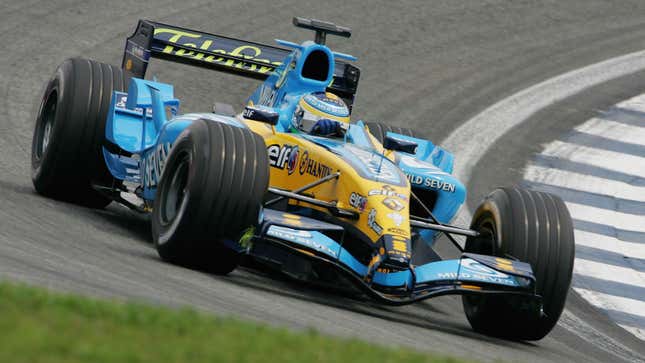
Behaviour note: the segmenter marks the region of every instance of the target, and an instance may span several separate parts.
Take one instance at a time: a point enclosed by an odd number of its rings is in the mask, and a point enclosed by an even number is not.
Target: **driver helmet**
[[[334,121],[338,121],[342,130],[347,131],[350,120],[350,114],[349,109],[343,100],[335,94],[328,92],[315,92],[313,93],[308,93],[302,96],[295,110],[292,122],[293,128],[307,133],[311,133],[312,129],[317,122],[322,119],[328,119]]]

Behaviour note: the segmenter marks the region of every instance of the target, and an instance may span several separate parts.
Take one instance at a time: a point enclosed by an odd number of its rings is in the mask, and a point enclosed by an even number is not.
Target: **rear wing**
[[[291,51],[283,48],[197,31],[175,26],[144,20],[140,20],[134,34],[127,38],[122,64],[122,68],[138,78],[144,78],[150,57],[207,68],[262,80],[266,79],[277,67],[281,65],[283,60]],[[327,90],[336,94],[344,99],[351,108],[356,93],[360,74],[358,67],[338,59],[335,63],[334,80]]]

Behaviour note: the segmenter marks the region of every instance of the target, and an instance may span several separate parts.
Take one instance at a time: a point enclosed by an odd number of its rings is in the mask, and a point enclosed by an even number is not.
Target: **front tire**
[[[219,274],[227,274],[238,265],[240,256],[238,252],[224,244],[226,240],[236,243],[246,229],[257,224],[264,195],[268,188],[269,172],[268,157],[263,139],[249,130],[207,120],[201,119],[194,122],[183,131],[176,140],[166,162],[157,190],[153,208],[152,221],[153,240],[162,259],[171,263]]]
[[[488,195],[474,213],[471,228],[480,232],[482,236],[475,238],[467,238],[465,251],[516,259],[531,264],[536,280],[536,293],[542,296],[544,313],[541,317],[526,313],[513,304],[513,300],[502,296],[462,296],[465,313],[474,330],[490,335],[522,340],[539,340],[548,334],[556,324],[564,308],[571,281],[575,248],[572,221],[564,202],[557,196],[546,193],[515,187],[499,188]]]

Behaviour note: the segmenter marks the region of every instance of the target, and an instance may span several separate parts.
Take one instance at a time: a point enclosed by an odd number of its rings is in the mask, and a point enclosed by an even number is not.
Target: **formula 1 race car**
[[[448,225],[466,199],[465,187],[452,175],[453,155],[410,130],[381,123],[323,121],[337,126],[330,135],[293,129],[294,120],[301,120],[316,104],[337,119],[349,120],[360,74],[353,56],[332,51],[325,45],[326,35],[350,37],[350,29],[317,20],[294,18],[294,25],[315,31],[315,40],[297,44],[277,39],[280,48],[143,20],[127,41],[121,68],[77,57],[61,63],[46,88],[37,117],[32,148],[32,179],[37,192],[47,196],[99,209],[114,201],[151,216],[153,241],[163,261],[222,274],[235,270],[244,255],[297,279],[338,285],[349,284],[380,303],[402,305],[445,294],[463,294],[463,307],[473,329],[487,334],[525,340],[540,340],[554,327],[564,307],[573,269],[574,243],[571,218],[562,200],[555,196],[518,187],[499,188],[489,194],[475,212],[470,228]],[[216,104],[212,112],[180,114],[172,85],[144,79],[149,58],[154,57],[236,74],[264,81],[248,99],[243,112],[236,115],[231,106]],[[413,260],[413,245],[433,246],[439,235],[444,235],[462,252],[458,259],[441,260],[435,253],[426,261]],[[453,236],[466,236],[465,247]]]

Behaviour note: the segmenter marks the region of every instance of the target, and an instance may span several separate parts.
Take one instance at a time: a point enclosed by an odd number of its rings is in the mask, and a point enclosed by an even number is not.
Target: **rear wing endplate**
[[[197,31],[175,26],[144,20],[140,20],[134,34],[127,38],[122,64],[122,68],[138,78],[144,78],[150,57],[231,73],[261,80],[266,79],[291,51],[283,48]],[[336,94],[346,100],[351,107],[357,89],[360,71],[356,66],[337,59],[335,65],[334,80],[327,90]]]

